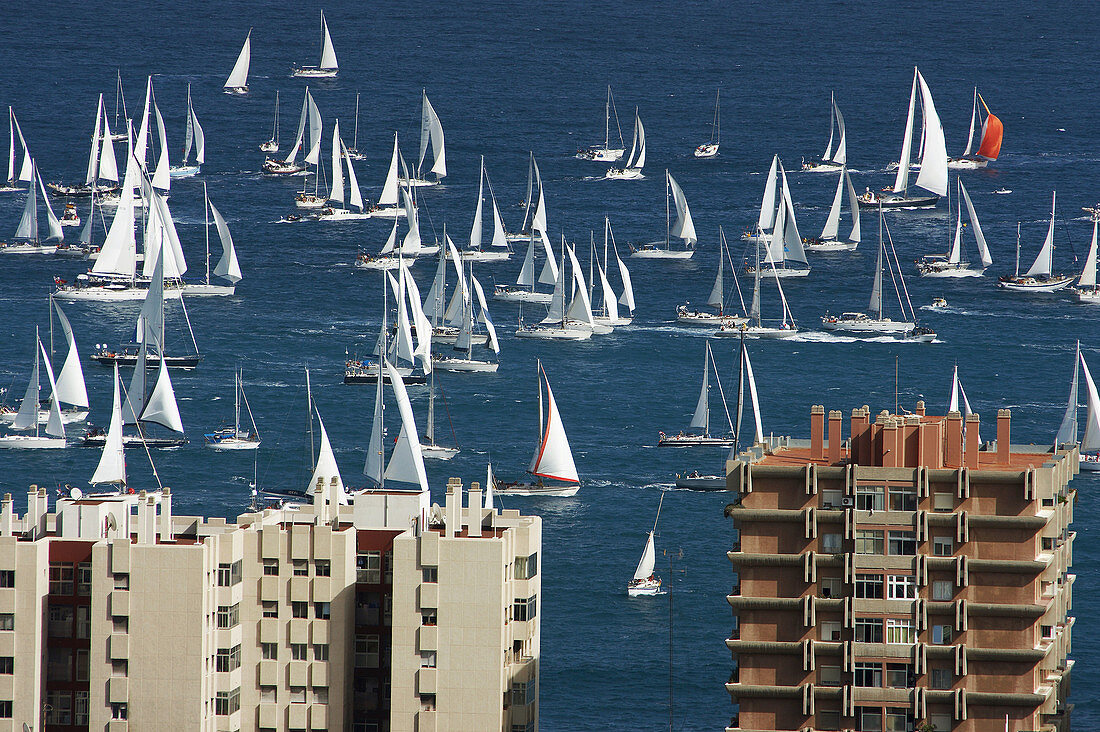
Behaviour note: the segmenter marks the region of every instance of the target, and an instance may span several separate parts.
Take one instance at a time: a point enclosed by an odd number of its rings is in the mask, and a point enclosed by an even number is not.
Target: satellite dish
[[[75,500],[79,500],[83,494],[80,488],[74,486],[70,491],[70,497]]]

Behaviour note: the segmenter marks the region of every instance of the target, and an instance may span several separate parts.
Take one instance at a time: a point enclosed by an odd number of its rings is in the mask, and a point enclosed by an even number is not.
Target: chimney
[[[975,413],[966,415],[965,422],[965,433],[968,438],[964,442],[965,455],[964,456],[964,463],[968,468],[976,469],[980,466],[978,456],[980,444],[979,439],[979,434],[980,420],[979,415]]]
[[[0,510],[0,536],[7,537],[11,537],[13,534],[14,517],[13,512],[13,499],[11,493],[5,493],[3,498],[2,507]]]
[[[28,490],[27,501],[27,511],[24,522],[23,529],[25,533],[29,533],[33,539],[35,535],[35,528],[38,523],[38,494],[37,485],[32,484]]]
[[[457,477],[452,477],[448,479],[445,506],[446,538],[453,538],[460,530],[460,517],[462,506],[462,481]]]
[[[172,523],[172,497],[170,487],[164,487],[162,494],[160,517],[160,542],[168,542],[173,540]]]
[[[837,410],[833,410],[828,413],[828,464],[835,465],[841,461],[842,436],[842,422],[843,416],[841,411]]]
[[[148,510],[147,501],[147,494],[143,489],[139,494],[137,502],[138,515],[137,516],[137,544],[145,544],[149,543],[150,539],[147,526],[147,514]]]
[[[944,458],[945,467],[952,468],[962,467],[962,417],[959,411],[950,411],[946,418],[946,428]]]
[[[922,417],[926,416],[926,408],[924,400],[919,400],[916,404],[915,412],[918,416]]]
[[[326,518],[327,522],[338,518],[341,494],[341,487],[337,476],[330,477],[329,490],[327,497],[328,512]]]
[[[328,518],[328,511],[327,498],[324,485],[324,478],[319,476],[313,489],[313,509],[317,523],[322,524],[327,522]]]
[[[1011,411],[1008,409],[999,409],[997,415],[997,462],[999,465],[1006,466],[1010,463],[1011,445]]]
[[[468,536],[478,538],[482,537],[482,493],[479,482],[473,481],[470,485],[468,493],[468,503],[467,520]]]
[[[881,460],[879,461],[883,467],[899,467],[901,463],[898,448],[898,436],[897,422],[894,417],[881,414],[876,418],[876,424],[881,426],[880,439]]]
[[[825,458],[824,443],[824,429],[825,411],[823,405],[812,405],[810,416],[811,422],[811,452],[810,456],[811,460],[820,460]]]

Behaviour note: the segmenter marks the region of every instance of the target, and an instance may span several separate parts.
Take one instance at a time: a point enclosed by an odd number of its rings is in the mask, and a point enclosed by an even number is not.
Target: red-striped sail
[[[1003,137],[1003,123],[993,114],[979,94],[980,100],[985,108],[987,116],[982,126],[982,134],[981,143],[976,155],[991,160],[996,160],[999,155]]]

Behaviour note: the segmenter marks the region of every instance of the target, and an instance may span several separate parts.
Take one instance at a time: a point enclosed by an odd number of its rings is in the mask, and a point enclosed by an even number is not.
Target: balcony
[[[109,595],[108,601],[109,603],[109,613],[111,616],[126,617],[130,615],[130,601],[129,592],[125,590],[113,590]]]
[[[125,660],[129,658],[128,649],[129,636],[125,634],[111,634],[108,638],[108,657],[113,660]]]

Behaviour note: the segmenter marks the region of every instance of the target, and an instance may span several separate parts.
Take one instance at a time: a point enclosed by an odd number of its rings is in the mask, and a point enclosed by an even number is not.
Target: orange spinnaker
[[[998,158],[1003,138],[1003,123],[993,114],[989,112],[982,129],[982,140],[977,155],[994,161]]]

